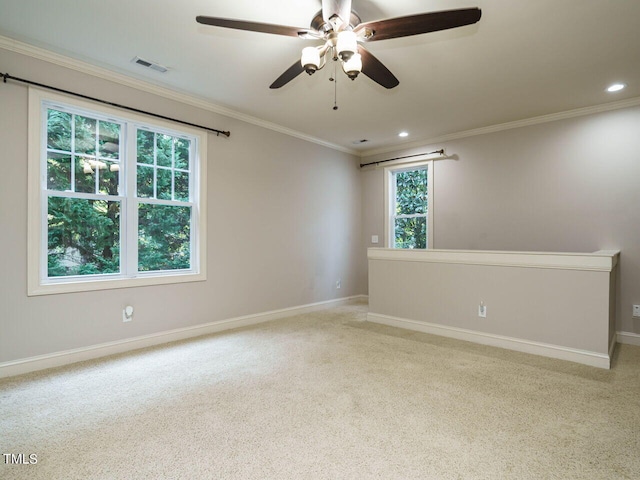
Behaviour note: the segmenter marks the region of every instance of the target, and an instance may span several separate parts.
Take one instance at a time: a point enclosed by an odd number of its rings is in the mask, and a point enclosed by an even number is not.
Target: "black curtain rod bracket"
[[[3,83],[7,83],[7,79],[39,87],[74,96],[93,101],[114,107],[158,118],[209,131],[214,133],[218,136],[222,135],[228,137],[230,136],[230,131],[224,131],[188,122],[162,115],[153,113],[139,109],[107,101],[93,97],[70,91],[13,76],[7,73],[0,73],[3,78]]]
[[[366,166],[375,165],[380,165],[378,164],[394,161],[410,158],[428,155],[433,155],[438,154],[444,157],[444,149],[440,149],[432,152],[403,156],[390,159],[373,162],[368,163],[360,164],[360,169]]]

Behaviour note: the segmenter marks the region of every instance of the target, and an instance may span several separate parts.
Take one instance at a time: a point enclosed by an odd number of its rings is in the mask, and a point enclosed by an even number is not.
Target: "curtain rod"
[[[214,133],[218,136],[223,135],[229,138],[230,134],[230,131],[224,131],[207,127],[200,125],[157,114],[127,106],[103,100],[93,97],[70,91],[47,85],[13,76],[7,73],[0,73],[4,83],[7,83],[7,80],[11,80],[52,90],[58,92],[63,93],[90,100],[111,106],[134,112],[143,114],[162,119],[206,130]]]
[[[360,168],[371,165],[377,165],[383,163],[404,159],[420,156],[437,154],[444,155],[444,149],[440,149],[432,152],[403,156],[390,159],[373,162],[362,164],[360,164]]]

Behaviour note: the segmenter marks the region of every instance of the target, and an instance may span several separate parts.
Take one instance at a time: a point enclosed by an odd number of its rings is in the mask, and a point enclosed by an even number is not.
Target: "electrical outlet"
[[[638,318],[640,318],[640,305],[633,305],[633,317]]]
[[[478,316],[482,318],[486,318],[487,314],[487,308],[482,301],[478,308]]]
[[[338,279],[336,282],[336,289],[340,289],[341,287],[341,279]]]
[[[125,322],[129,322],[133,320],[133,308],[132,306],[128,306],[123,309],[122,316],[122,321]]]

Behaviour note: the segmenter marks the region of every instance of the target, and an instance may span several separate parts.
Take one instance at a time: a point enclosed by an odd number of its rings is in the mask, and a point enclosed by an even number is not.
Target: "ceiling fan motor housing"
[[[322,10],[320,10],[313,18],[310,25],[311,29],[321,32],[325,33],[333,30],[333,26],[328,22],[325,21],[323,17]],[[350,16],[349,27],[354,28],[361,23],[361,19],[356,12],[352,11]]]

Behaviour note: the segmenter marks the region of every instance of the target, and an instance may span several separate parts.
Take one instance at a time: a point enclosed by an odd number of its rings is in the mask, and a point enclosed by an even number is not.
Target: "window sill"
[[[28,296],[34,296],[84,292],[147,286],[174,284],[191,282],[206,281],[206,273],[181,273],[179,274],[166,274],[158,276],[152,276],[133,278],[101,279],[82,280],[73,282],[66,282],[29,285],[28,292]]]

